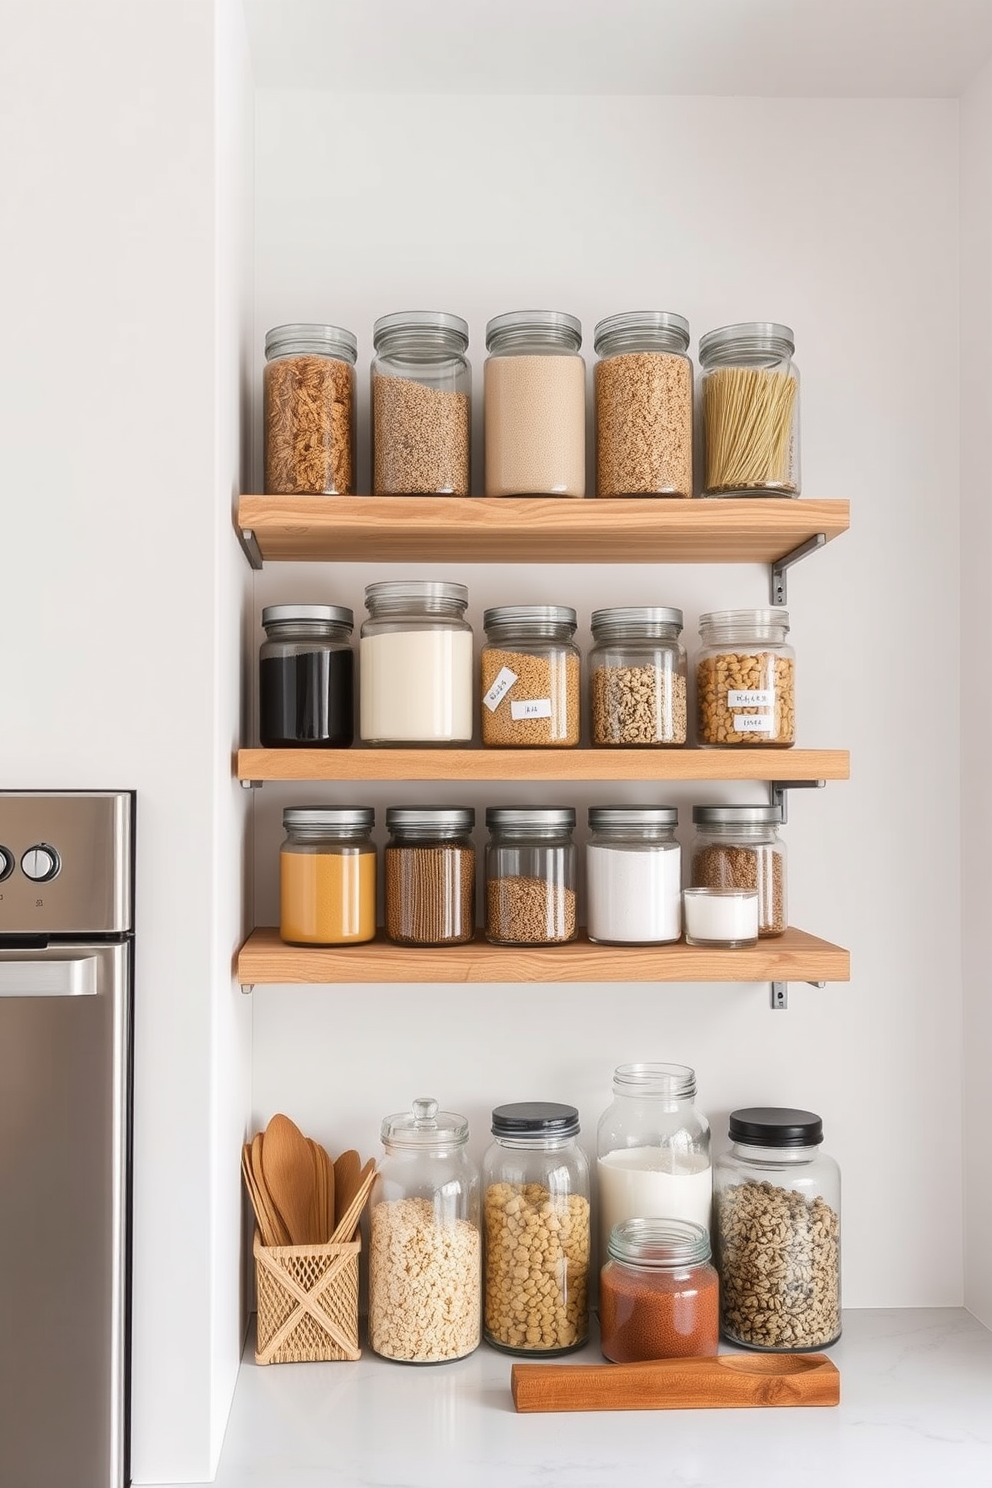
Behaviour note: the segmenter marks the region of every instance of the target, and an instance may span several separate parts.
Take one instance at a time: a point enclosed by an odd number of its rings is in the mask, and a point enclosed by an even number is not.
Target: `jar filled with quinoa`
[[[465,354],[468,346],[468,325],[461,317],[441,311],[391,313],[376,320],[373,332],[375,355],[371,365],[371,399],[373,490],[375,495],[412,495],[435,494],[466,496],[470,493],[470,422],[471,368]]]
[[[597,323],[593,342],[599,358],[594,370],[596,432],[597,497],[654,496],[689,498],[693,495],[693,368],[688,352],[689,322],[679,314],[656,311],[619,313]]]
[[[594,644],[589,654],[591,741],[594,746],[632,747],[685,745],[687,736],[687,675],[686,652],[680,640],[684,618],[680,608],[656,607],[620,607],[594,611],[591,620]]]
[[[263,375],[264,477],[266,494],[355,494],[355,364],[358,340],[352,332],[333,325],[294,323],[274,327],[265,336],[266,363]]]
[[[576,894],[576,849],[573,839],[576,812],[572,807],[487,807],[486,824],[491,836],[485,854],[486,911],[485,932],[490,943],[508,945],[552,945],[573,941],[577,935]]]

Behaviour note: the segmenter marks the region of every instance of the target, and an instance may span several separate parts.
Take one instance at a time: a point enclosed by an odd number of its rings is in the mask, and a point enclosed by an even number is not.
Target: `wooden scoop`
[[[313,1243],[315,1175],[313,1157],[307,1139],[293,1121],[279,1112],[268,1122],[261,1147],[262,1163],[265,1186],[271,1199],[289,1234],[291,1244],[298,1245]]]
[[[360,1171],[358,1184],[350,1203],[337,1220],[331,1239],[331,1243],[346,1243],[352,1239],[369,1195],[375,1176],[375,1160],[370,1158]]]
[[[824,1354],[777,1355],[724,1355],[715,1357],[674,1359],[628,1364],[580,1365],[512,1364],[510,1385],[517,1412],[655,1409],[691,1409],[838,1405],[840,1397],[840,1378],[838,1370]]]

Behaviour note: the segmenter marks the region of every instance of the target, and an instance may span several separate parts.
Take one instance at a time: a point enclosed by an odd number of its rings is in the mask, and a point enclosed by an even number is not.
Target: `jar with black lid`
[[[390,836],[384,852],[385,932],[388,939],[400,945],[434,947],[471,942],[475,933],[476,852],[470,835],[475,822],[474,807],[388,807],[385,822]]]
[[[693,368],[688,356],[689,324],[683,316],[668,312],[624,312],[600,321],[595,327],[594,345],[599,357],[594,369],[597,473],[596,492],[598,497],[661,496],[689,498],[693,495]]]
[[[575,823],[575,808],[491,807],[486,809],[486,824],[491,834],[485,857],[486,902],[486,937],[496,945],[549,945],[573,941],[577,935],[576,900],[576,850],[572,835]]]
[[[465,354],[468,346],[468,325],[461,317],[443,312],[397,312],[377,319],[373,331],[375,355],[371,365],[371,382],[373,491],[377,495],[408,495],[439,494],[465,496],[470,494],[470,428],[471,368]]]
[[[594,644],[589,654],[591,714],[591,741],[594,746],[622,747],[681,746],[687,742],[687,716],[686,653],[680,639],[683,626],[683,612],[675,607],[613,607],[594,611],[591,620]]]
[[[264,607],[261,618],[266,637],[259,651],[259,736],[262,747],[317,747],[344,748],[352,745],[354,734],[354,657],[351,642],[354,618],[351,608],[319,604],[283,604]]]
[[[698,830],[691,847],[690,882],[691,887],[756,890],[758,898],[758,937],[762,938],[783,935],[788,925],[787,897],[786,848],[777,831],[782,817],[780,807],[756,805],[752,806],[693,806],[692,819]]]
[[[517,606],[494,607],[483,612],[487,641],[481,653],[481,730],[483,746],[511,747],[572,747],[580,743],[580,652],[573,639],[577,623],[576,611],[568,606]]]
[[[719,328],[702,336],[698,348],[701,368],[705,456],[703,494],[709,496],[798,496],[800,492],[799,447],[799,374],[794,360],[795,342],[791,327],[771,322],[749,322]]]
[[[358,341],[352,332],[333,325],[293,323],[275,327],[266,333],[263,381],[264,455],[265,491],[270,494],[355,494],[355,364]]]

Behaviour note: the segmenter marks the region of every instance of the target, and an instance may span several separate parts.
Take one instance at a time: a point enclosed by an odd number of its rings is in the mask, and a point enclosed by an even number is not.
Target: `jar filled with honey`
[[[286,944],[306,946],[334,946],[372,941],[376,930],[376,850],[370,836],[374,823],[374,808],[362,807],[297,807],[284,809],[283,822],[287,835],[280,849],[280,937]]]

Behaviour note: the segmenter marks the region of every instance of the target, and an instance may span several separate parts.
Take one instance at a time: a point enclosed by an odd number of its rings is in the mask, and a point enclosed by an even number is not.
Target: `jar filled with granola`
[[[358,341],[352,332],[333,325],[294,323],[275,327],[266,333],[263,381],[264,457],[265,491],[269,494],[354,494],[355,477],[355,365]]]
[[[656,606],[605,608],[593,612],[591,621],[594,644],[589,654],[591,714],[591,741],[594,746],[630,747],[681,746],[687,742],[687,710],[686,653],[680,639],[684,615],[680,609]]]

